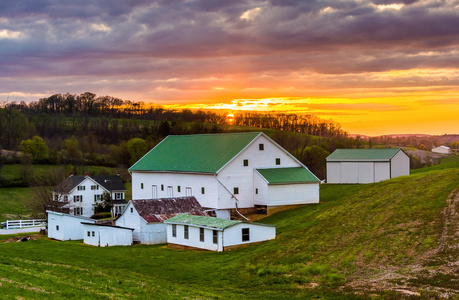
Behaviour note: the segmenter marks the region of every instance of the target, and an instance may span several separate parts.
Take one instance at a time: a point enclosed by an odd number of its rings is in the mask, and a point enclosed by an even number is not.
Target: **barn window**
[[[248,159],[244,159],[243,162],[243,166],[248,166],[249,164]]]
[[[259,146],[259,150],[262,151],[264,150],[264,144],[260,143]]]
[[[232,193],[236,195],[237,194],[239,194],[239,188],[238,187],[234,187],[234,192]]]
[[[133,213],[133,207],[131,207],[130,210],[131,213]]]
[[[249,228],[242,228],[242,239],[243,243],[245,241],[250,241],[250,233]]]
[[[87,231],[87,236],[90,237],[90,231]]]
[[[258,194],[258,188],[255,189],[255,194]]]
[[[217,230],[213,230],[213,243],[216,244],[218,243],[218,232]]]
[[[276,158],[276,165],[280,165],[281,163],[281,162],[280,158]]]
[[[204,242],[204,228],[200,228],[200,241],[203,242]]]
[[[59,225],[56,225],[56,230],[59,231]]]
[[[165,185],[161,184],[161,191],[164,191],[164,186]]]
[[[144,185],[145,184],[141,183],[141,189],[144,189]]]
[[[95,237],[95,233],[96,232],[92,231],[92,236]]]
[[[188,225],[184,225],[184,239],[189,239],[189,227]]]
[[[201,194],[205,194],[205,189],[203,186],[201,189]]]
[[[177,186],[177,190],[180,194],[181,190],[181,187],[179,186]]]
[[[172,237],[176,237],[177,235],[177,233],[176,224],[172,224]]]

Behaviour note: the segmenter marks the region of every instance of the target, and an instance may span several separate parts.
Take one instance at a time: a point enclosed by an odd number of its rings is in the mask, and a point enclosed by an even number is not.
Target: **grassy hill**
[[[459,300],[458,240],[455,235],[459,230],[459,165],[453,162],[445,168],[433,168],[405,177],[368,185],[321,185],[321,203],[278,213],[266,218],[261,222],[278,225],[276,240],[221,253],[169,249],[165,245],[100,248],[83,245],[80,241],[60,242],[43,238],[21,243],[0,243],[0,297],[5,298],[45,299],[54,298],[144,298],[167,299],[195,298],[204,299],[265,299],[322,298],[331,299],[381,297],[389,299],[451,297]]]

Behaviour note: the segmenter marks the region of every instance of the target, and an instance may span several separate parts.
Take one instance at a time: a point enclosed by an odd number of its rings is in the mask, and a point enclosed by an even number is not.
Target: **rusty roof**
[[[208,216],[195,197],[189,197],[163,198],[153,199],[130,200],[131,202],[141,217],[148,223],[155,223],[162,222],[180,213],[202,216]]]

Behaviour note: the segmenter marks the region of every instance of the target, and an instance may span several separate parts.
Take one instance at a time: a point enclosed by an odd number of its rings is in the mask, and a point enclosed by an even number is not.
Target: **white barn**
[[[148,199],[131,200],[121,216],[117,218],[115,222],[117,226],[122,227],[133,228],[132,236],[134,241],[138,241],[142,244],[159,244],[167,242],[166,233],[166,225],[162,222],[180,213],[186,213],[196,215],[209,216],[202,208],[196,198],[192,197],[178,197],[176,198]]]
[[[82,222],[91,223],[95,223],[96,220],[81,216],[77,216],[58,212],[47,211],[48,217],[48,237],[54,239],[63,241],[66,240],[80,240],[84,238],[84,234]]]
[[[114,205],[112,213],[114,215],[119,215],[126,206],[125,193],[126,189],[120,176],[114,175],[86,176],[75,176],[71,175],[54,188],[52,192],[54,201],[63,203],[62,208],[67,209],[70,214],[88,217],[91,217],[94,213],[93,203],[101,202],[103,192],[105,192],[111,195]]]
[[[363,184],[377,182],[401,176],[405,176],[410,174],[410,158],[405,152],[398,148],[396,149],[338,149],[328,156],[326,160],[327,168],[327,183],[350,184]]]
[[[445,146],[441,145],[443,146],[435,147],[432,149],[432,152],[436,153],[445,154],[449,154],[451,153],[450,148],[450,147]]]
[[[315,203],[319,203],[319,179],[306,168],[301,162],[263,133],[257,132],[246,132],[244,133],[209,134],[178,136],[168,136],[129,169],[132,175],[132,189],[133,199],[157,198],[161,197],[194,196],[204,208],[215,210],[218,217],[229,218],[231,210],[242,208],[252,208],[256,206],[273,206]],[[280,177],[291,178],[285,181]],[[266,171],[264,169],[278,169]]]
[[[224,251],[231,247],[240,245],[260,242],[275,239],[276,235],[276,226],[257,223],[245,222],[236,220],[232,220],[210,217],[180,214],[164,222],[167,224],[167,242],[170,244],[203,249],[214,251]]]
[[[110,246],[129,246],[133,244],[133,236],[132,231],[135,229],[116,226],[102,224],[98,224],[82,222],[84,235],[83,243],[90,245],[103,247]]]

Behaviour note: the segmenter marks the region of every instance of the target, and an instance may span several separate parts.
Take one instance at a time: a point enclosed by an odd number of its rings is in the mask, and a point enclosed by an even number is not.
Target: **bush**
[[[100,212],[102,213],[97,213],[91,216],[92,219],[103,219],[112,217],[111,212]]]

